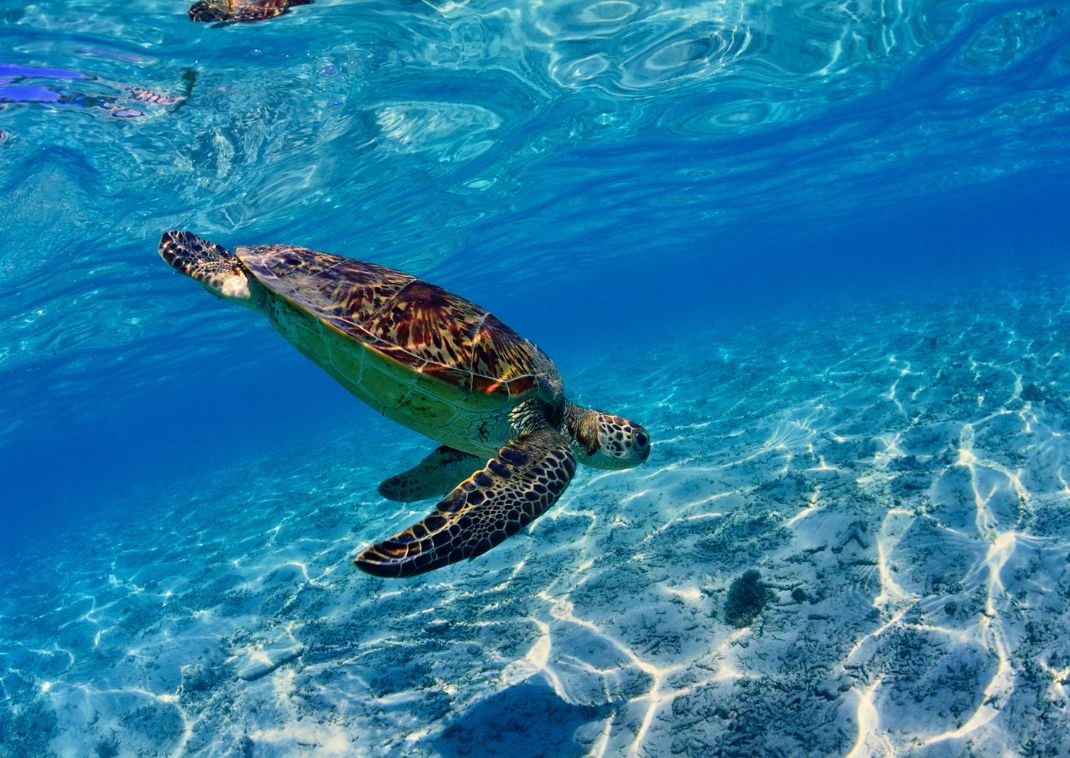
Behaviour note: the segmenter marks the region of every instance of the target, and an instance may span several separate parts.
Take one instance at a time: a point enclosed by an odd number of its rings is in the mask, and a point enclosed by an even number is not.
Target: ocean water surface
[[[319,0],[262,23],[194,24],[177,0],[0,3],[0,755],[726,756],[731,755],[954,756],[1070,754],[1070,6],[1059,2],[624,0],[518,2]],[[419,460],[436,444],[375,414],[280,338],[263,317],[213,298],[160,261],[155,248],[164,229],[188,229],[224,245],[287,243],[373,261],[422,276],[483,305],[554,358],[571,399],[640,421],[654,438],[649,461],[621,472],[581,469],[559,502],[531,526],[481,557],[403,581],[372,578],[350,565],[355,552],[424,516],[432,504],[385,502],[376,484]]]

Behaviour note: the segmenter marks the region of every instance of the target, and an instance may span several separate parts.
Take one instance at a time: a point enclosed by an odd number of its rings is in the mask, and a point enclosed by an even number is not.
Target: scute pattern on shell
[[[236,256],[262,284],[288,300],[321,318],[360,325],[380,310],[406,285],[415,280],[411,275],[369,263],[318,252],[299,247],[281,246],[237,247]]]
[[[292,246],[239,247],[236,252],[240,260],[263,285],[342,332],[369,345],[390,358],[464,390],[520,396],[531,391],[538,383],[538,376],[547,371],[546,360],[533,345],[482,308],[442,288],[397,271],[369,263]]]
[[[492,315],[488,313],[477,331],[467,343],[472,355],[471,364],[474,388],[485,393],[497,390],[496,383],[504,383],[509,395],[518,395],[530,389],[535,383],[536,368],[533,364],[529,344]]]

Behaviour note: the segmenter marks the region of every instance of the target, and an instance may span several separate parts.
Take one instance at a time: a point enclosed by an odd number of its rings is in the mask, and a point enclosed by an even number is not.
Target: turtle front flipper
[[[411,502],[442,495],[451,490],[457,480],[463,478],[477,467],[481,459],[473,455],[445,446],[439,446],[414,467],[386,479],[379,485],[378,490],[383,497],[394,501]]]
[[[353,562],[363,571],[383,577],[407,577],[482,554],[515,533],[546,511],[562,494],[574,475],[576,463],[568,439],[544,423],[503,446],[483,469],[471,475],[452,490],[427,517],[402,532],[363,551]]]

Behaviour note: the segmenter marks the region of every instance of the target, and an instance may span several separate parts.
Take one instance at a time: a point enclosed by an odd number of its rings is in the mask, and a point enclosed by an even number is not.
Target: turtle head
[[[578,460],[590,466],[601,469],[620,469],[633,467],[645,461],[649,456],[651,445],[650,433],[639,424],[619,416],[591,409],[584,408],[568,403],[566,409],[566,429],[574,439]]]
[[[162,235],[158,249],[163,260],[175,269],[199,282],[210,292],[220,298],[233,301],[253,309],[258,309],[263,289],[248,273],[235,255],[223,247],[185,231],[167,231]]]

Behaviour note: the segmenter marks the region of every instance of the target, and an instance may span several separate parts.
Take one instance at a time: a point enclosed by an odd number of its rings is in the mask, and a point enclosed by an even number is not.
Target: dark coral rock
[[[728,623],[738,628],[748,626],[762,610],[770,598],[772,593],[760,579],[760,574],[755,568],[745,572],[731,583],[725,603],[725,618]]]

